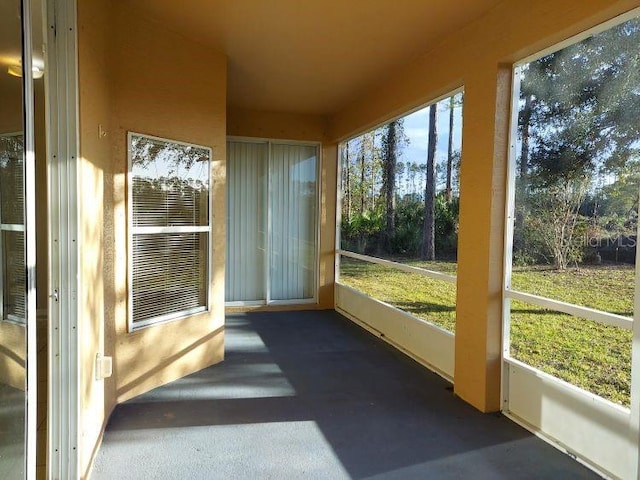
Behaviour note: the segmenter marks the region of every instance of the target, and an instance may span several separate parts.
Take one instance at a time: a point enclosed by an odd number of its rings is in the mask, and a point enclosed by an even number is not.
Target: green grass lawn
[[[630,331],[593,322],[519,302],[513,302],[511,321],[511,355],[521,361],[617,403],[630,406],[631,337]],[[630,266],[590,266],[561,272],[539,267],[515,268],[512,277],[513,289],[631,317],[633,310],[634,267]],[[340,281],[345,284],[450,331],[455,331],[455,284],[343,257],[341,262]],[[403,263],[455,275],[457,265],[452,262],[410,262]]]

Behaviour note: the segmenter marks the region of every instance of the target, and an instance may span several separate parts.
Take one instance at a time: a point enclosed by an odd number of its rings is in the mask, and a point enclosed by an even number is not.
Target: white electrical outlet
[[[113,371],[112,358],[111,356],[104,356],[100,353],[96,354],[95,372],[95,376],[96,380],[101,380],[105,378],[111,377]]]

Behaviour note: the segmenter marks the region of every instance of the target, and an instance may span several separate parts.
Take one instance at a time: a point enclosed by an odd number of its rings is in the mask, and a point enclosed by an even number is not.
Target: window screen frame
[[[633,316],[626,316],[555,299],[524,292],[512,288],[513,256],[515,225],[517,154],[518,126],[521,70],[523,66],[584,41],[593,36],[605,32],[639,16],[640,10],[636,8],[516,61],[511,66],[509,145],[505,176],[505,197],[502,302],[502,340],[501,411],[510,418],[514,418],[510,410],[509,378],[511,366],[532,372],[555,387],[565,388],[587,398],[589,402],[614,408],[625,413],[636,412],[640,409],[640,395],[635,394],[640,378],[640,322],[638,316],[640,309],[640,255],[636,255],[634,281]],[[511,307],[512,300],[520,301],[528,304],[597,323],[627,330],[632,333],[630,407],[621,406],[582,387],[514,358],[511,354]],[[640,417],[635,414],[636,429]],[[640,234],[640,223],[637,232]]]
[[[212,252],[213,216],[213,153],[212,148],[202,145],[155,136],[132,131],[127,131],[127,307],[128,329],[129,333],[145,328],[179,320],[211,311],[211,286],[213,257]],[[138,137],[160,142],[203,149],[208,153],[208,186],[207,205],[208,209],[206,226],[176,226],[154,227],[134,227],[133,222],[133,186],[132,141],[134,137]],[[178,311],[134,322],[133,309],[133,296],[134,292],[133,281],[133,240],[135,235],[146,235],[155,233],[161,234],[182,233],[206,233],[205,250],[207,254],[205,269],[205,305]]]

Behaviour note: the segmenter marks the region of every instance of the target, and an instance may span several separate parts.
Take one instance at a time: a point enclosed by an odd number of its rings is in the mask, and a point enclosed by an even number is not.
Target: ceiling
[[[179,0],[127,0],[129,4],[166,25],[170,29],[228,55],[228,105],[232,107],[256,110],[314,114],[330,114],[340,110],[352,99],[390,75],[393,69],[408,63],[427,51],[443,36],[464,26],[490,9],[502,0]]]
[[[22,33],[21,26],[21,0],[0,0],[0,7],[0,125],[14,124],[13,117],[21,118],[22,82],[20,78],[7,74],[8,67],[21,65],[21,52],[22,46],[21,37]],[[42,51],[42,39],[41,4],[40,0],[31,0],[32,18],[33,65],[44,68],[44,57]]]

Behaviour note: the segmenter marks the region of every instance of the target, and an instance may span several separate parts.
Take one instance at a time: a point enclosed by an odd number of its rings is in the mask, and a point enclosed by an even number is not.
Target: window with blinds
[[[129,148],[129,308],[130,328],[134,329],[208,310],[209,261],[211,226],[210,213],[210,183],[211,149],[204,147],[129,132],[128,142]]]
[[[1,272],[0,281],[0,318],[18,323],[24,324],[26,316],[26,278],[24,236],[24,152],[23,134],[0,135],[0,268]]]

